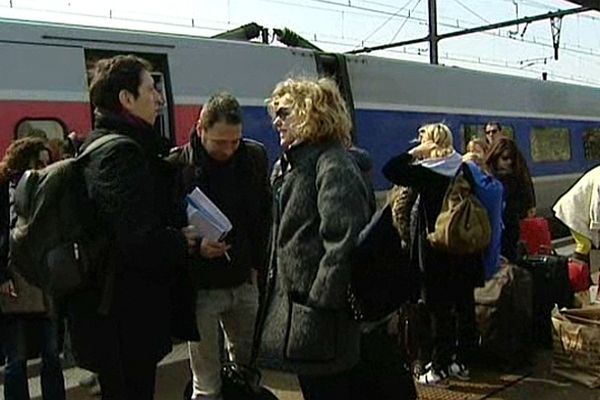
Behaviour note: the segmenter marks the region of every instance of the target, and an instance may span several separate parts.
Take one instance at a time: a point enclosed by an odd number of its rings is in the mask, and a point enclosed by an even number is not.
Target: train
[[[4,151],[13,139],[41,132],[51,140],[63,140],[70,131],[88,133],[93,127],[93,111],[89,100],[87,72],[96,60],[118,54],[136,54],[151,62],[154,69],[153,75],[166,100],[165,108],[157,123],[161,134],[174,145],[185,143],[201,106],[215,92],[225,90],[232,92],[239,99],[244,111],[243,135],[264,142],[273,163],[280,153],[278,140],[265,106],[265,100],[279,81],[294,76],[334,76],[348,104],[354,123],[353,135],[355,143],[369,152],[373,161],[373,182],[380,198],[391,187],[380,171],[387,160],[410,147],[419,127],[426,123],[443,121],[451,128],[457,150],[462,151],[471,138],[483,136],[484,125],[491,120],[501,123],[507,135],[513,137],[527,160],[534,181],[539,215],[550,216],[552,204],[577,178],[600,161],[600,88],[582,86],[367,55],[335,54],[309,49],[182,35],[5,19],[0,19],[0,151]]]

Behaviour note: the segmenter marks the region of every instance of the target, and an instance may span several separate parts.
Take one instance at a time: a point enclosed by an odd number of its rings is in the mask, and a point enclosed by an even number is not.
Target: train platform
[[[600,390],[589,389],[576,383],[564,380],[553,375],[551,369],[552,352],[548,350],[536,353],[533,367],[510,373],[500,373],[483,368],[473,369],[471,381],[452,380],[448,388],[431,388],[417,385],[420,400],[474,400],[479,399],[502,400],[600,400]],[[170,355],[158,366],[156,400],[180,400],[185,386],[190,376],[187,358],[187,345],[178,345]],[[270,371],[263,371],[263,382],[282,400],[303,400],[295,375]],[[100,398],[89,394],[88,389],[78,386],[78,381],[90,373],[78,368],[65,369],[65,377],[68,400],[91,400]],[[41,399],[40,380],[36,373],[36,368],[32,368],[33,375],[30,379],[30,387],[32,399]]]
[[[471,379],[467,381],[452,380],[448,388],[437,388],[417,386],[420,400],[474,400],[479,399],[502,400],[600,400],[600,390],[590,389],[579,384],[558,377],[552,374],[552,350],[540,350],[535,353],[530,366],[525,366],[520,370],[508,373],[495,371],[493,366],[477,366],[471,370]],[[157,376],[156,400],[177,400],[182,399],[183,390],[190,377],[187,348],[186,344],[178,344],[173,350],[159,365]],[[271,371],[263,371],[263,384],[269,388],[282,400],[303,400],[295,375]],[[97,398],[89,394],[89,390],[78,385],[79,381],[90,374],[86,371],[75,367],[64,369],[68,400],[89,400]],[[32,399],[41,399],[39,371],[39,360],[34,360],[30,369],[30,389]],[[571,245],[563,245],[559,251],[564,254],[568,254],[573,250]],[[3,384],[3,369],[0,369],[0,400],[4,399],[2,394]]]

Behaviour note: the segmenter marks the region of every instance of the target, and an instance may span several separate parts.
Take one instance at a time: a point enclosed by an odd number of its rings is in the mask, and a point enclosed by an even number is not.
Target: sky
[[[325,51],[341,52],[427,36],[427,0],[123,0],[0,0],[0,17],[48,21],[86,25],[208,36],[254,21],[267,28],[289,28],[307,39]],[[560,33],[559,60],[554,59],[551,25],[549,20],[444,40],[439,43],[440,64],[541,79],[542,72],[547,72],[549,80],[600,87],[600,12],[591,11],[585,13],[563,17]],[[571,2],[560,0],[437,0],[438,30],[440,34],[487,24],[564,9],[578,7]],[[426,43],[370,53],[376,56],[397,58],[429,63],[429,51]]]

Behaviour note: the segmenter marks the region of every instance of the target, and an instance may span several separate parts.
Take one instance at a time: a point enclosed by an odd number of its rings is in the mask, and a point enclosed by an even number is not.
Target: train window
[[[58,160],[73,154],[73,149],[67,145],[70,143],[66,140],[67,133],[65,127],[59,120],[53,119],[24,119],[19,122],[16,131],[16,138],[19,139],[26,137],[36,137],[48,140],[47,141],[47,145],[51,152],[51,156],[53,160]]]
[[[588,129],[584,134],[584,146],[585,156],[587,160],[600,160],[600,128]]]
[[[64,140],[66,133],[62,124],[58,120],[32,119],[24,119],[18,125],[16,131],[16,138],[18,139],[26,137],[38,137],[50,140]]]
[[[567,161],[571,159],[570,132],[568,128],[548,127],[537,127],[532,129],[530,137],[531,149],[531,155],[534,162],[555,161]]]
[[[466,148],[466,146],[472,139],[481,139],[485,140],[485,124],[462,124],[460,130],[461,137],[463,138],[463,152]],[[502,134],[509,138],[514,139],[515,135],[513,126],[508,125],[502,125]]]

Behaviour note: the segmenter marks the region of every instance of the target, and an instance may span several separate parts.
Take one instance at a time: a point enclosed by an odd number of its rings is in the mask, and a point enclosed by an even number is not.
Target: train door
[[[354,103],[349,76],[347,68],[346,59],[343,55],[339,54],[325,53],[317,53],[315,57],[318,73],[320,77],[329,77],[335,80],[345,101],[352,120],[352,135],[353,141],[356,141],[355,120],[355,114]]]
[[[170,100],[169,92],[167,89],[165,82],[165,75],[161,72],[152,72],[151,74],[154,80],[156,89],[163,97],[164,104],[161,112],[157,118],[155,124],[155,129],[160,133],[162,137],[169,141],[170,144],[173,144],[173,137],[171,134],[171,120],[169,117],[170,103],[169,98]]]
[[[155,123],[155,127],[167,145],[174,145],[175,141],[173,100],[167,55],[166,54],[146,53],[139,53],[128,51],[86,49],[85,54],[86,64],[90,70],[99,59],[112,57],[121,54],[133,54],[147,60],[152,66],[153,71],[151,74],[154,79],[157,90],[163,95],[164,102],[164,106]]]

